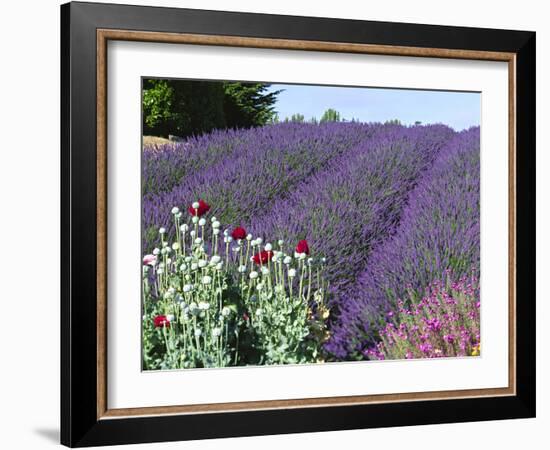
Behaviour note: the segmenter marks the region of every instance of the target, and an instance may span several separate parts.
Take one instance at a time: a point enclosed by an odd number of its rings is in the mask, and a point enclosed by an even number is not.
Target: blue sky
[[[382,122],[393,119],[398,119],[405,124],[412,124],[416,121],[420,121],[424,124],[433,123],[444,123],[458,131],[471,126],[480,124],[480,94],[458,92],[346,87],[318,86],[271,84],[270,91],[285,89],[279,94],[275,107],[281,120],[296,113],[303,114],[307,120],[313,117],[320,118],[326,109],[332,108],[338,111],[342,117],[348,120],[355,118],[363,122]]]

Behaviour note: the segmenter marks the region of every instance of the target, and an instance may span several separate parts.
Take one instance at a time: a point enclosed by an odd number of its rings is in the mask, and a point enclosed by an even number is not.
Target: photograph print
[[[282,84],[278,83],[142,78],[142,156],[141,161],[142,299],[142,358],[143,371],[244,366],[362,362],[432,358],[480,357],[481,353],[480,318],[480,93],[361,87]]]

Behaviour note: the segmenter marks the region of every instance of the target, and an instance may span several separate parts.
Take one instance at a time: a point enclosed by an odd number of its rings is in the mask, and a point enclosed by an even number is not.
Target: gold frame
[[[97,29],[97,36],[97,339],[97,419],[112,419],[125,417],[228,412],[313,407],[339,406],[364,404],[506,396],[516,395],[516,249],[516,174],[515,167],[516,151],[515,140],[516,118],[516,53],[361,44],[255,38],[228,36],[151,32],[107,29]],[[508,388],[498,388],[439,391],[412,393],[371,395],[240,402],[115,409],[109,409],[107,403],[107,228],[107,61],[107,44],[108,40],[114,40],[259,48],[387,55],[398,56],[483,60],[507,62],[509,75],[509,140],[508,159],[509,167],[508,182],[509,230],[508,234],[509,256],[509,351]]]

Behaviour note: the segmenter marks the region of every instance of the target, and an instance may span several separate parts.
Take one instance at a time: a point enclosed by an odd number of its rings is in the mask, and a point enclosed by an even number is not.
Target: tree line
[[[183,137],[205,133],[214,129],[233,128],[245,128],[264,125],[273,121],[275,114],[274,105],[279,91],[268,92],[269,84],[261,83],[227,82],[198,81],[193,80],[144,79],[142,84],[143,134],[164,137],[175,135]]]

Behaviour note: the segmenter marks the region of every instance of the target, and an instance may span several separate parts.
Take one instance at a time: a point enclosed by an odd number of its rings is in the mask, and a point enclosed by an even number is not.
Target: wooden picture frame
[[[252,14],[85,3],[76,2],[61,6],[61,111],[62,173],[61,286],[61,442],[69,447],[335,430],[360,428],[534,417],[535,411],[535,33],[530,32]],[[107,404],[107,309],[106,305],[107,243],[107,116],[106,112],[107,44],[109,40],[136,41],[312,51],[505,61],[509,68],[509,143],[508,154],[509,180],[509,382],[507,388],[262,401],[124,409],[110,409]]]

